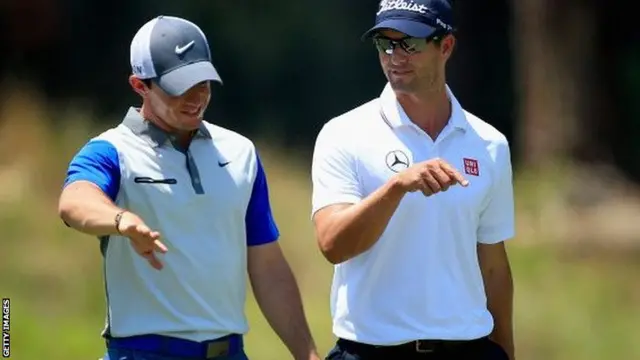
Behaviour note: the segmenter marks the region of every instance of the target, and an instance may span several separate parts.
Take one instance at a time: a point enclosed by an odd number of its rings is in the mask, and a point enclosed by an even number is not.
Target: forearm
[[[488,305],[488,308],[494,319],[494,329],[490,337],[496,342],[502,346],[509,355],[510,359],[514,359],[513,319],[513,282],[510,270],[508,268],[493,270],[487,277],[485,281]]]
[[[322,250],[326,258],[331,262],[335,264],[343,262],[364,252],[373,246],[381,236],[397,208],[405,193],[399,186],[395,180],[391,180],[385,184],[359,203],[331,214],[318,235]]]
[[[250,274],[254,295],[261,310],[270,325],[292,354],[296,360],[309,359],[312,354],[316,354],[315,345],[305,317],[299,290],[294,277],[287,263],[283,261],[279,264],[275,264],[266,272]]]
[[[64,190],[59,203],[59,215],[66,224],[75,229],[90,235],[100,236],[116,234],[117,230],[115,226],[115,216],[122,210],[118,207],[95,186],[87,182],[78,182],[70,185]]]

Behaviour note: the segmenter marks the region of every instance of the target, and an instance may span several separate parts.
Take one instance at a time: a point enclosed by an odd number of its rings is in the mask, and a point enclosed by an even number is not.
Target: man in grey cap
[[[103,256],[107,307],[106,326],[103,333],[107,347],[105,358],[114,360],[247,359],[243,346],[243,334],[249,331],[244,309],[247,271],[258,303],[268,321],[297,360],[319,359],[306,321],[297,284],[277,242],[279,232],[271,213],[266,176],[253,142],[241,135],[202,120],[209,102],[211,81],[222,82],[213,64],[207,39],[198,26],[186,20],[168,16],[158,16],[141,27],[131,42],[131,88],[142,97],[142,106],[130,108],[121,124],[88,141],[71,160],[59,202],[59,214],[68,226],[99,238]]]

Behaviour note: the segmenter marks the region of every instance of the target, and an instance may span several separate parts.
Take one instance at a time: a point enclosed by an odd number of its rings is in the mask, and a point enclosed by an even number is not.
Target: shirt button
[[[194,181],[194,183],[199,184],[200,183],[200,179],[199,178],[195,178]]]

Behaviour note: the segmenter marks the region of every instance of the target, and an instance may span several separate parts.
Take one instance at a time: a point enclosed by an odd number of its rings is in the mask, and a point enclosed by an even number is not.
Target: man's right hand
[[[408,192],[420,191],[426,196],[430,196],[439,192],[445,191],[452,185],[459,184],[465,187],[470,183],[453,167],[445,161],[438,158],[436,158],[415,164],[397,175],[397,179],[401,188]]]
[[[162,269],[163,265],[159,260],[156,253],[166,253],[168,249],[159,239],[161,234],[156,231],[152,231],[143,221],[139,216],[127,211],[123,213],[117,230],[124,236],[129,238],[133,247],[138,254],[147,260],[152,267],[158,270]]]

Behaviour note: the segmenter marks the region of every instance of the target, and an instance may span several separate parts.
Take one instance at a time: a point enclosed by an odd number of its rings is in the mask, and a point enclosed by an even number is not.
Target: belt
[[[366,344],[344,339],[338,339],[338,346],[348,351],[352,351],[356,353],[364,353],[368,354],[397,352],[408,353],[430,353],[438,351],[447,350],[469,346],[473,346],[485,341],[487,341],[488,337],[482,337],[482,338],[470,340],[417,340],[402,344],[385,346]]]
[[[212,340],[197,342],[184,339],[160,335],[150,334],[122,338],[108,337],[106,341],[107,348],[112,349],[117,349],[150,352],[167,356],[182,357],[197,359],[214,359],[221,356],[232,356],[240,352],[243,347],[243,339],[241,335],[235,334]]]

